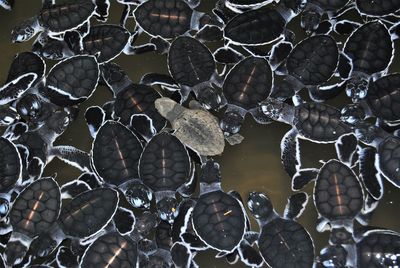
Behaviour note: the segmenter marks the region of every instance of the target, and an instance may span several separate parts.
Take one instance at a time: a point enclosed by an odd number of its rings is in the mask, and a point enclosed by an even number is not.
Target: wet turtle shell
[[[220,251],[231,252],[239,245],[243,237],[245,230],[245,224],[246,220],[244,211],[238,200],[230,195],[220,191],[213,191],[200,196],[193,210],[192,219],[193,227],[198,236],[209,246]]]
[[[381,142],[378,148],[379,167],[383,174],[393,183],[398,187],[400,184],[400,139],[394,136],[390,136]]]
[[[254,57],[248,57],[241,61],[231,69],[226,78],[223,85],[223,93],[229,104],[232,105],[238,106],[246,110],[249,110],[256,107],[259,103],[267,98],[270,93],[273,81],[272,71],[268,61],[262,58]]]
[[[187,109],[168,98],[161,98],[156,100],[155,106],[159,113],[169,120],[174,130],[175,130],[174,135],[185,144],[200,154],[205,156],[212,155],[217,155],[223,152],[225,144],[223,133],[219,126],[216,118],[210,113],[208,111],[196,109],[191,110]]]
[[[179,37],[173,41],[170,48],[168,56],[168,63],[170,74],[178,84],[184,85],[192,87],[201,83],[209,81],[215,72],[216,66],[213,55],[205,45],[193,38],[189,37]]]
[[[139,175],[144,184],[148,186],[152,190],[156,192],[161,191],[176,191],[181,186],[187,182],[190,176],[191,167],[189,155],[185,147],[178,138],[171,134],[163,132],[153,137],[149,142],[144,149],[139,162]]]
[[[379,17],[389,15],[395,13],[400,10],[400,2],[396,0],[355,0],[358,11],[364,15],[373,16]]]
[[[350,220],[355,218],[359,214],[363,207],[364,199],[362,186],[359,180],[352,170],[346,165],[337,160],[329,160],[320,170],[314,188],[314,203],[319,214],[330,221],[345,220]]]
[[[0,185],[0,192],[5,193],[11,190],[21,177],[22,171],[22,165],[21,158],[17,149],[15,145],[7,139],[0,137],[0,147],[1,151],[0,158],[0,178],[1,176]]]
[[[43,8],[40,12],[38,16],[38,20],[41,26],[52,33],[63,33],[68,30],[76,29],[85,23],[94,14],[96,6],[93,1],[89,0],[79,0],[71,3],[51,5],[51,6]]]
[[[193,11],[185,1],[175,0],[168,1],[160,0],[149,0],[144,2],[136,8],[134,15],[137,23],[143,30],[152,36],[160,36],[167,39],[171,39],[185,33],[191,29],[191,22]]]
[[[310,3],[316,5],[326,11],[336,11],[340,9],[346,5],[349,1],[350,0],[311,0],[306,3]]]
[[[161,97],[159,93],[151,87],[149,86],[138,84],[131,84],[117,94],[114,105],[114,114],[120,118],[120,122],[126,125],[130,124],[132,115],[137,114],[143,113],[147,115],[151,118],[153,122],[153,126],[159,131],[164,128],[166,124],[166,120],[159,114],[155,108],[154,104],[155,100]]]
[[[17,54],[12,63],[10,67],[6,83],[13,81],[19,77],[24,74],[30,73],[34,73],[38,76],[33,84],[35,84],[40,81],[43,77],[45,72],[46,66],[45,68],[45,63],[41,57],[34,53],[30,52],[24,52]]]
[[[331,37],[327,35],[317,35],[305,39],[295,46],[291,53],[288,56],[286,65],[289,74],[295,77],[305,85],[318,85],[323,83],[330,79],[334,73],[337,67],[339,58],[339,50],[336,41]]]
[[[281,268],[279,267],[307,268],[312,267],[314,256],[314,247],[310,236],[306,230],[298,223],[292,220],[289,220],[278,218],[263,226],[258,241],[259,250],[265,261],[272,267]]]
[[[97,25],[90,28],[90,32],[84,37],[82,41],[83,47],[83,51],[91,55],[98,55],[96,60],[100,63],[108,62],[117,57],[123,50],[128,42],[131,35],[130,35],[129,31],[124,28],[117,25]]]
[[[359,71],[370,75],[385,70],[391,61],[393,56],[393,44],[388,29],[380,21],[374,21],[365,24],[353,32],[346,42],[344,52],[352,61],[354,71]]]
[[[43,93],[53,103],[60,106],[72,106],[81,103],[90,97],[96,88],[99,80],[100,73],[98,64],[96,59],[94,56],[84,55],[78,55],[60,62],[51,69],[46,80],[46,86]]]
[[[374,116],[375,116],[386,121],[395,121],[400,120],[400,74],[390,74],[392,75],[385,76],[373,82],[369,82],[368,94],[367,92],[366,100]]]
[[[340,111],[333,107],[322,103],[305,103],[296,107],[295,115],[293,124],[301,135],[305,138],[313,141],[330,143],[328,142],[335,142],[341,135],[351,132],[351,127],[342,121],[340,119]]]
[[[93,142],[92,153],[93,165],[97,173],[104,181],[113,185],[119,185],[129,180],[129,179],[138,178],[138,164],[143,148],[138,138],[128,129],[120,123],[115,121],[106,121],[100,128]]]
[[[286,23],[283,17],[274,9],[259,9],[252,11],[248,11],[238,15],[231,19],[224,28],[224,37],[234,43],[242,45],[259,45],[271,43],[277,39],[283,34]]]
[[[138,255],[137,254],[137,247],[135,243],[128,237],[122,236],[117,233],[110,233],[100,237],[86,250],[81,262],[80,267],[86,268],[91,267],[122,267],[126,268],[131,267],[135,267],[136,265]]]
[[[399,266],[400,262],[397,256],[399,256],[400,252],[400,236],[396,233],[381,231],[373,232],[363,236],[361,240],[356,244],[356,251],[357,267],[394,267]]]
[[[80,238],[86,238],[91,236],[105,227],[112,218],[116,211],[119,200],[118,192],[110,188],[99,188],[93,190],[87,191],[77,196],[73,199],[62,209],[58,222],[60,227],[66,236]]]
[[[14,203],[10,212],[10,221],[14,232],[22,233],[31,238],[33,238],[43,232],[48,230],[57,219],[59,215],[61,203],[61,195],[59,185],[51,178],[44,178],[36,181],[31,184],[20,193]]]

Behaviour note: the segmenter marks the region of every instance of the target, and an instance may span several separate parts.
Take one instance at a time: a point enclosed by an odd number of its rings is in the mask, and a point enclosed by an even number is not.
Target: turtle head
[[[152,198],[153,198],[151,190],[146,186],[143,184],[139,182],[135,182],[128,185],[125,191],[125,196],[127,200],[133,207],[141,209],[150,209]]]
[[[285,109],[287,105],[283,101],[275,99],[269,98],[268,99],[261,103],[261,108],[263,113],[273,120],[280,121],[285,112]]]
[[[155,100],[155,107],[159,113],[161,115],[170,121],[172,121],[176,119],[183,111],[183,107],[171,99],[166,97],[162,97]]]
[[[362,121],[366,118],[366,115],[364,110],[361,105],[357,103],[352,103],[354,104],[349,104],[342,108],[341,113],[341,120],[353,125],[354,125]]]
[[[176,199],[172,197],[166,197],[162,199],[157,203],[157,209],[160,219],[169,222],[171,225],[174,221],[174,219],[178,216],[179,210],[179,205]]]
[[[35,35],[37,31],[35,25],[36,18],[31,18],[24,21],[19,24],[12,30],[11,35],[11,41],[14,43],[24,42],[30,39]]]
[[[203,104],[203,106],[207,109],[217,110],[221,107],[222,101],[222,100],[221,96],[217,93],[215,89],[211,87],[206,87],[198,94],[198,98],[199,102]]]
[[[346,250],[343,246],[339,245],[329,245],[321,250],[321,254],[317,257],[316,262],[318,263],[325,264],[329,264],[324,266],[322,267],[345,267],[347,260],[347,256],[348,254]]]
[[[210,158],[202,165],[201,169],[200,182],[209,184],[216,183],[220,183],[221,181],[221,175],[220,166],[216,161],[211,158]]]
[[[369,80],[365,76],[356,74],[351,78],[349,80],[346,84],[346,93],[348,97],[352,98],[353,101],[356,102],[366,97],[369,85]]]
[[[229,112],[228,110],[223,117],[220,122],[220,127],[226,136],[232,135],[238,133],[241,127],[242,123],[244,119],[239,113],[233,112]]]
[[[38,96],[34,94],[27,94],[20,99],[17,104],[16,107],[18,114],[22,116],[23,117],[27,117],[29,121],[31,120],[35,120],[39,117],[41,110],[42,106],[42,102]]]
[[[6,263],[8,267],[12,267],[21,263],[28,249],[25,245],[24,245],[18,240],[10,240],[7,244],[7,245],[4,252],[5,260]]]
[[[10,205],[8,200],[4,198],[0,198],[0,219],[2,219],[7,215],[9,211]]]
[[[263,193],[257,192],[251,192],[248,199],[247,204],[249,209],[255,218],[260,221],[265,221],[269,218],[274,214],[274,210],[271,202],[267,195]]]
[[[312,8],[308,8],[302,13],[301,18],[301,28],[305,30],[307,34],[310,34],[315,31],[318,27],[321,21],[321,14],[318,9],[311,7]]]

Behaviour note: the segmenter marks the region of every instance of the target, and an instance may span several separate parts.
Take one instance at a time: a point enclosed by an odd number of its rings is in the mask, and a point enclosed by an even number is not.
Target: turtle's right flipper
[[[301,165],[300,159],[299,144],[297,136],[297,131],[293,128],[285,134],[281,141],[280,148],[281,146],[281,160],[285,170],[292,179],[297,172]]]
[[[374,148],[369,147],[365,148],[359,150],[359,169],[360,177],[365,187],[368,192],[374,199],[378,200],[382,198],[383,194],[383,186],[382,179],[375,165],[376,161],[376,152]]]
[[[92,138],[95,138],[97,132],[105,120],[105,115],[104,111],[101,107],[97,106],[90,106],[86,111],[84,116],[89,129],[90,135],[91,133]]]
[[[284,218],[294,220],[301,216],[308,202],[308,196],[307,194],[303,192],[299,192],[292,195],[288,198],[288,201],[284,211]]]
[[[90,159],[89,154],[72,146],[56,146],[52,148],[51,153],[54,157],[55,156],[66,163],[79,169],[86,172],[91,172],[92,169],[90,163]]]
[[[317,175],[318,175],[319,169],[311,168],[307,168],[305,169],[301,169],[293,176],[292,183],[292,190],[297,191],[303,189],[307,184],[316,179]]]
[[[229,47],[222,47],[216,50],[213,55],[216,61],[216,62],[224,64],[231,65],[235,64],[244,59],[244,56],[240,53],[231,47],[227,46]]]
[[[352,166],[354,159],[354,155],[357,151],[358,141],[354,134],[348,134],[340,137],[338,141],[335,144],[336,151],[338,156],[339,160],[349,166]]]

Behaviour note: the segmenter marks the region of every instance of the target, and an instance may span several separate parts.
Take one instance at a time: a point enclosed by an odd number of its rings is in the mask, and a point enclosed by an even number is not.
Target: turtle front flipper
[[[70,199],[74,198],[78,195],[86,191],[91,190],[91,188],[88,183],[87,183],[84,181],[78,179],[68,182],[61,186],[61,198],[64,199]]]
[[[366,148],[360,149],[359,154],[359,169],[360,177],[365,187],[368,192],[374,199],[379,200],[383,197],[383,186],[382,179],[376,167],[376,152],[374,148]]]
[[[0,88],[0,105],[3,105],[15,100],[16,100],[24,94],[32,85],[37,78],[39,76],[35,73],[31,72],[22,75],[16,79],[9,82]]]
[[[298,134],[297,129],[293,128],[285,134],[281,141],[281,160],[285,170],[292,179],[299,169],[301,165],[300,158],[300,151],[298,139]]]
[[[303,192],[299,192],[292,195],[288,198],[288,202],[285,208],[284,214],[284,218],[294,220],[301,216],[308,202],[308,196],[307,194]]]
[[[86,111],[84,116],[89,129],[90,134],[94,139],[99,129],[105,120],[105,116],[106,116],[104,111],[101,107],[97,106],[90,106]]]
[[[78,256],[75,255],[70,248],[65,246],[60,246],[56,254],[56,260],[58,267],[68,267],[75,268],[79,267]]]
[[[12,10],[14,4],[14,0],[0,0],[0,6],[7,10]]]
[[[358,141],[354,134],[347,134],[340,137],[335,144],[336,151],[338,156],[339,160],[349,166],[352,166],[354,159],[354,155],[357,151]]]
[[[134,214],[131,210],[122,207],[118,207],[118,208],[113,218],[114,223],[115,227],[117,230],[121,235],[127,235],[131,233],[134,229],[134,227],[136,220]]]
[[[157,131],[153,125],[153,121],[152,120],[148,115],[144,114],[134,114],[131,116],[130,123],[130,128],[135,134],[139,134],[142,137],[147,141],[149,141],[157,132]]]
[[[51,149],[51,155],[55,156],[66,163],[79,169],[82,171],[87,172],[91,172],[92,170],[90,163],[90,159],[89,154],[72,146],[56,146]]]
[[[238,249],[238,253],[241,261],[245,264],[250,267],[260,267],[263,265],[264,261],[260,253],[256,249],[252,247],[250,243],[245,240],[243,240]]]
[[[304,168],[306,169],[301,169],[296,173],[292,179],[292,190],[297,191],[303,189],[307,184],[316,179],[317,175],[318,175],[319,169],[313,168]]]

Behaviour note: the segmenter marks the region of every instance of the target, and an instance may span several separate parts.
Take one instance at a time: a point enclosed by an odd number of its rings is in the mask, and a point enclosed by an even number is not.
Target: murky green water
[[[223,155],[217,159],[222,166],[223,186],[225,190],[238,190],[245,199],[248,193],[253,190],[264,191],[270,196],[277,211],[282,213],[286,204],[287,198],[291,193],[290,184],[290,179],[283,169],[280,160],[280,141],[282,137],[289,128],[287,125],[275,123],[267,126],[259,126],[248,116],[240,133],[246,138],[241,144],[233,147],[228,145]],[[0,9],[0,81],[5,81],[9,66],[16,53],[30,50],[32,42],[21,44],[10,44],[10,31],[18,21],[33,16],[40,8],[41,0],[15,0],[16,4],[12,13]],[[57,141],[56,144],[70,144],[88,152],[91,148],[92,141],[83,117],[83,113],[88,106],[101,104],[112,98],[110,93],[105,87],[98,87],[94,95],[85,103],[81,107],[81,112],[79,117]],[[166,56],[148,54],[137,56],[129,56],[121,55],[116,61],[129,75],[132,80],[137,82],[144,73],[151,72],[160,72],[167,73]],[[385,196],[374,215],[371,225],[392,229],[400,232],[400,221],[398,214],[400,203],[400,191],[385,181]],[[306,142],[301,142],[301,148],[303,164],[307,167],[319,167],[318,160],[328,160],[335,157],[334,145],[323,145]],[[311,199],[305,211],[299,221],[306,227],[314,239],[317,251],[327,243],[328,233],[319,234],[315,229],[315,223],[318,217]],[[61,184],[78,177],[81,172],[57,160],[55,160],[47,166],[45,172],[48,176],[57,173],[57,181]],[[214,259],[214,252],[199,253],[196,260],[201,267],[246,267],[241,264],[230,266],[221,260]],[[116,1],[111,0],[112,4],[111,15],[109,23],[118,23],[122,8]],[[201,10],[208,10],[214,1],[208,0],[203,0]],[[342,106],[346,100],[343,96],[333,101],[335,105]],[[396,57],[391,71],[399,71],[399,57]],[[297,41],[304,37],[301,32],[297,33]],[[312,195],[312,184],[305,189]],[[48,70],[55,62],[48,62]],[[128,25],[133,29],[133,21]]]

